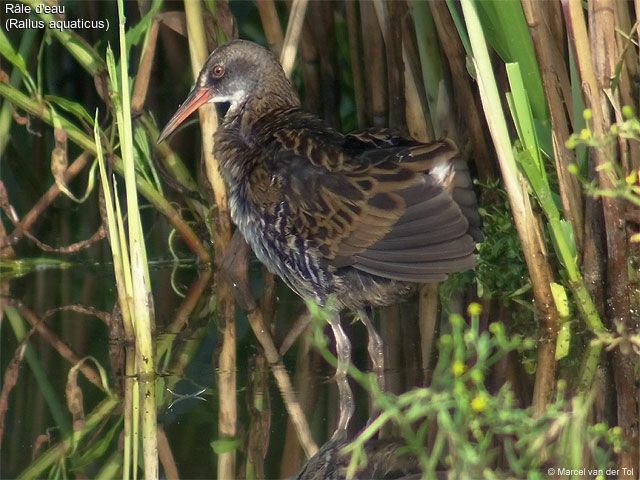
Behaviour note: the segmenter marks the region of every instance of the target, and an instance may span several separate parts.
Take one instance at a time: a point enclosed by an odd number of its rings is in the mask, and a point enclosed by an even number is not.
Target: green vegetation
[[[380,413],[341,453],[350,457],[346,477],[358,479],[357,472],[364,468],[368,460],[365,450],[367,442],[381,433],[387,425],[407,443],[404,452],[416,457],[427,478],[433,478],[437,471],[444,471],[456,478],[519,478],[540,479],[549,477],[546,472],[560,469],[577,470],[588,465],[593,477],[601,476],[609,468],[612,453],[622,447],[619,428],[610,428],[604,423],[590,424],[588,419],[594,396],[581,394],[567,400],[565,381],[559,382],[555,397],[541,416],[534,416],[532,409],[520,407],[511,386],[507,384],[492,392],[487,387],[488,375],[492,367],[511,352],[524,352],[534,348],[534,341],[517,336],[507,337],[502,323],[492,323],[486,332],[479,329],[481,305],[471,304],[468,309],[469,323],[459,315],[450,315],[450,333],[441,336],[438,342],[438,360],[431,385],[426,388],[417,388],[397,396],[379,391],[374,374],[366,374],[354,368],[350,372],[353,378],[371,394]],[[321,332],[326,320],[323,310],[314,310],[314,344],[328,361],[335,365],[336,360],[327,348],[327,340]],[[431,450],[423,448],[429,437],[433,437]]]

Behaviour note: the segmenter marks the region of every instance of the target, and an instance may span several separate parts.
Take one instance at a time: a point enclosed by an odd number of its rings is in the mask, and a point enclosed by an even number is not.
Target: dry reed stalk
[[[555,48],[560,52],[564,52],[566,48],[565,28],[562,16],[562,8],[559,0],[550,0],[544,3],[547,10],[544,20],[547,24],[548,29],[552,36],[555,44]],[[568,112],[570,116],[572,112]]]
[[[374,21],[378,26],[382,37],[383,43],[377,51],[370,51],[368,55],[376,55],[382,60],[380,53],[384,50],[386,63],[382,65],[386,73],[386,78],[388,87],[387,106],[388,115],[384,124],[397,131],[402,132],[407,132],[404,68],[401,27],[403,18],[407,11],[405,2],[385,2],[373,1],[372,10],[376,18],[370,19],[373,39],[375,39]],[[385,390],[397,394],[402,393],[404,384],[401,372],[403,372],[403,346],[400,322],[399,305],[380,308],[380,334],[384,342],[385,376]],[[376,88],[371,93],[377,97],[383,92],[383,85],[372,85]],[[361,14],[364,28],[365,13],[369,10],[364,7],[367,2],[361,2]]]
[[[134,87],[131,99],[131,109],[134,114],[142,111],[146,97],[154,58],[157,41],[158,31],[158,20],[153,20],[146,34],[140,61],[136,74]]]
[[[395,305],[386,307],[380,309],[380,334],[384,342],[384,348],[385,370],[384,374],[385,384],[385,390],[398,395],[403,393],[403,383],[401,375],[402,371],[402,342],[400,324],[399,305]]]
[[[266,324],[270,326],[270,329],[273,334],[274,328],[276,293],[277,286],[274,274],[270,273],[264,265],[262,268],[262,284],[263,292],[260,301],[260,307]]]
[[[365,78],[367,97],[367,106],[371,110],[367,110],[368,124],[378,127],[388,126],[387,114],[386,87],[387,83],[385,71],[385,66],[381,52],[385,52],[382,33],[372,1],[360,1],[361,26],[363,43],[363,59],[365,71]]]
[[[219,392],[218,431],[220,437],[234,438],[236,434],[237,413],[236,394],[236,353],[235,302],[231,291],[224,282],[219,282],[217,291],[218,307],[218,320],[222,333],[222,345],[217,361],[217,380]],[[213,155],[213,137],[218,123],[216,111],[213,105],[205,105],[199,109],[203,148],[202,151],[206,173],[214,195],[217,214],[213,222],[214,244],[216,266],[220,266],[231,239],[231,226],[226,191],[218,166],[218,162]],[[208,55],[201,2],[185,2],[185,9],[191,62],[194,78],[196,78]],[[236,452],[232,451],[218,454],[217,478],[236,478]]]
[[[265,479],[264,462],[269,445],[271,421],[271,410],[269,390],[269,366],[263,354],[257,353],[249,359],[249,381],[246,398],[247,408],[249,415],[249,424],[244,478],[253,479]]]
[[[183,218],[164,197],[157,192],[146,180],[138,176],[136,180],[137,191],[150,202],[158,212],[165,216],[167,220],[180,234],[189,247],[203,263],[207,263],[209,259],[209,254],[191,228]],[[54,117],[51,107],[41,100],[31,98],[23,94],[4,83],[0,82],[0,96],[7,98],[17,107],[52,126]],[[82,149],[94,155],[96,154],[96,146],[93,139],[80,130],[67,120],[62,117],[58,117],[70,140]],[[123,170],[123,161],[115,155],[111,157],[115,171],[122,174]],[[2,239],[0,239],[0,248],[2,245]]]
[[[620,65],[617,88],[613,89],[613,79],[617,70],[617,62],[623,60],[622,51],[618,49],[615,28],[619,28],[616,22],[617,17],[615,0],[608,0],[604,2],[593,2],[589,4],[588,18],[589,26],[589,37],[591,44],[596,75],[601,89],[600,99],[607,129],[611,128],[611,122],[614,118],[618,122],[622,122],[621,103],[625,98],[631,102],[631,95],[629,91],[629,80],[626,75],[627,71],[624,62]],[[625,139],[618,137],[618,160],[623,172],[629,173],[629,142]],[[610,75],[607,79],[604,75]]]
[[[317,358],[308,339],[309,328],[307,334],[299,338],[295,372],[293,382],[301,408],[306,416],[312,415],[314,407],[318,404],[318,380],[316,372],[312,367],[313,360]],[[282,458],[280,464],[280,478],[287,478],[297,473],[304,462],[304,452],[300,444],[294,423],[290,419],[287,424]]]
[[[629,39],[625,38],[625,34],[633,37],[635,26],[632,22],[632,15],[630,10],[632,7],[630,3],[618,0],[614,3],[616,24],[619,30],[615,35],[618,50],[621,56],[615,61],[623,60],[622,69],[627,82],[628,82],[637,75],[639,66],[633,52],[633,42]]]
[[[414,138],[424,142],[431,141],[436,137],[425,86],[422,76],[422,72],[415,28],[410,16],[406,15],[402,20],[402,44],[404,71],[404,89],[406,100],[405,116],[410,135]],[[438,132],[451,130],[447,125],[453,122],[451,114],[442,119],[442,125],[438,125]],[[417,118],[416,122],[410,121],[410,118]],[[410,130],[415,127],[415,136]],[[449,136],[454,136],[452,131]]]
[[[419,328],[421,340],[422,379],[423,385],[427,385],[430,381],[430,370],[429,368],[433,350],[438,309],[438,284],[434,283],[422,285],[419,292],[419,308],[418,312],[419,318]]]
[[[309,27],[305,26],[302,31],[300,40],[301,66],[304,88],[304,96],[303,103],[305,110],[309,111],[320,116],[322,110],[321,103],[321,90],[319,74],[319,56],[313,36]],[[305,23],[310,22],[307,17]]]
[[[10,260],[15,258],[15,251],[10,245],[6,245],[0,244],[0,260]],[[0,279],[0,296],[4,297],[8,295],[9,291],[9,283],[5,278],[4,280]],[[4,227],[4,223],[0,221],[0,239],[7,237],[6,231]],[[4,311],[0,308],[0,321],[1,323],[4,315]]]
[[[630,313],[630,302],[627,237],[624,222],[624,205],[619,199],[603,197],[603,205],[607,246],[607,283],[611,300],[609,316],[613,325],[620,322],[628,332],[637,332],[638,323],[632,319]],[[616,60],[620,57],[615,38],[615,4],[613,0],[594,0],[589,6],[590,29],[589,33],[593,48],[593,62],[600,95],[603,117],[603,128],[605,132],[610,128],[609,119],[612,115],[611,108],[621,122],[619,97],[611,91],[611,82],[616,70]],[[638,429],[638,406],[636,402],[635,375],[633,364],[629,357],[617,349],[613,352],[614,364],[614,378],[617,394],[616,399],[618,422],[623,431],[623,438],[630,444],[630,451],[621,453],[618,458],[619,466],[623,468],[633,468],[640,464]],[[599,181],[602,188],[610,188],[614,185],[610,176],[598,168]],[[620,165],[626,165],[627,142],[619,138]],[[622,91],[624,77],[620,77],[620,86]]]
[[[438,307],[438,283],[429,283],[421,286],[419,290],[418,305],[418,327],[420,334],[420,351],[422,379],[418,382],[425,385],[435,335]],[[433,139],[433,129],[427,116],[428,108],[425,110],[426,97],[421,100],[417,86],[423,83],[416,79],[421,75],[419,71],[410,73],[410,61],[405,61],[405,82],[406,106],[406,122],[410,135],[417,140],[427,142]],[[409,44],[413,40],[405,35],[404,44]],[[405,54],[408,48],[404,48]]]
[[[0,249],[14,244],[27,232],[28,232],[35,222],[40,216],[53,202],[57,198],[61,191],[57,183],[54,183],[47,191],[34,205],[31,209],[20,221],[15,227],[11,234],[0,236]],[[65,185],[70,183],[88,164],[91,157],[90,153],[85,151],[77,157],[75,161],[66,168],[62,179]]]
[[[634,0],[633,4],[634,8],[635,17],[636,19],[640,19],[640,0]],[[640,24],[636,24],[636,33],[640,38]],[[639,54],[640,52],[640,45],[638,48]]]
[[[404,87],[407,100],[406,102],[405,119],[408,131],[410,137],[423,142],[427,142],[433,138],[433,130],[429,128],[432,125],[427,126],[426,118],[429,114],[423,110],[423,103],[420,101],[416,82],[412,74],[409,70],[408,62],[405,62],[405,68],[404,77],[405,83]]]
[[[403,366],[404,386],[403,393],[422,385],[421,339],[416,334],[419,329],[419,320],[413,310],[408,309],[411,305],[404,305],[400,306],[403,314],[399,325],[401,329],[402,341]]]
[[[388,81],[388,121],[389,127],[402,132],[406,130],[406,110],[403,73],[404,69],[402,39],[402,30],[403,20],[407,13],[407,7],[405,2],[384,2],[384,19],[378,18],[379,22],[383,29],[383,37],[385,41],[386,64]]]
[[[191,285],[188,292],[176,310],[171,323],[166,327],[165,331],[170,337],[177,334],[183,330],[199,300],[200,300],[208,285],[212,273],[210,269],[206,269],[200,271],[198,276]]]
[[[270,366],[277,383],[287,410],[293,423],[295,425],[299,440],[308,458],[314,455],[317,451],[317,447],[311,436],[307,421],[303,411],[296,397],[292,384],[276,348],[265,324],[259,309],[255,308],[247,312],[247,316],[251,326],[265,352],[265,356]]]
[[[618,89],[620,93],[620,100],[622,105],[627,105],[632,107],[637,105],[637,93],[633,93],[633,85],[638,74],[638,65],[635,59],[633,52],[631,40],[626,39],[622,33],[633,35],[633,30],[630,16],[629,5],[617,0],[614,4],[618,28],[621,31],[615,33],[615,37],[617,44],[617,49],[620,58],[614,59],[622,63],[618,81]],[[622,158],[622,168],[625,176],[629,174],[632,170],[640,168],[640,145],[637,141],[630,139],[624,139],[620,138],[621,146],[628,153],[628,157]],[[616,111],[617,118],[620,114],[620,111]],[[634,114],[638,114],[637,107]]]
[[[276,55],[280,56],[283,46],[284,40],[274,1],[272,0],[261,0],[256,2],[259,14],[265,35],[270,48]]]
[[[594,138],[603,138],[608,130],[609,121],[607,117],[608,101],[602,90],[608,88],[612,73],[608,55],[615,55],[615,43],[613,39],[613,7],[611,2],[597,0],[590,4],[590,37],[588,36],[582,6],[580,0],[562,0],[565,18],[581,82],[586,107],[592,110],[592,129]],[[608,319],[617,320],[627,329],[632,328],[629,313],[629,303],[626,235],[621,204],[616,198],[602,197],[602,204],[607,252]],[[617,349],[614,354],[614,377],[617,395],[618,423],[622,430],[622,437],[632,449],[619,453],[617,463],[618,468],[638,468],[638,414],[635,400],[634,375],[629,361]],[[605,189],[613,188],[613,183],[604,166],[610,161],[603,149],[595,148],[590,150],[590,159],[596,170],[600,188]]]
[[[412,138],[422,142],[428,142],[434,140],[433,128],[429,114],[429,109],[420,68],[420,61],[415,43],[417,38],[409,30],[412,25],[406,25],[409,22],[405,21],[404,23],[407,28],[403,29],[403,37],[401,40],[403,47],[403,68],[401,72],[403,83],[402,91],[405,98],[405,107],[403,123],[407,127]]]
[[[348,33],[351,71],[353,80],[355,102],[358,128],[364,128],[366,125],[366,116],[365,95],[364,80],[362,74],[362,61],[360,39],[358,32],[357,5],[355,1],[347,1],[345,4],[347,29]]]
[[[523,179],[522,187],[524,207],[527,216],[526,225],[527,234],[536,239],[528,247],[533,267],[526,261],[530,275],[533,292],[541,328],[540,337],[537,349],[537,364],[533,390],[532,403],[534,414],[539,415],[543,413],[555,387],[556,359],[556,342],[558,331],[558,314],[550,288],[551,283],[554,282],[553,274],[548,259],[541,224],[541,218],[533,213],[530,196],[526,193],[528,185]],[[525,262],[528,254],[525,252]],[[545,304],[538,303],[545,300]]]
[[[291,75],[297,52],[300,36],[304,21],[308,0],[293,0],[282,49],[280,56],[280,61],[287,77]]]
[[[623,105],[635,106],[637,94],[633,93],[631,84],[635,82],[634,78],[637,74],[637,66],[630,49],[631,41],[624,38],[624,32],[632,32],[631,21],[627,5],[616,0],[609,3],[609,8],[614,10],[605,19],[609,22],[616,22],[606,26],[608,30],[604,39],[607,45],[606,51],[615,53],[616,57],[607,59],[607,71],[615,78],[615,72],[618,72],[616,88],[613,88],[613,80],[611,83],[612,87],[610,91],[606,91],[607,97],[612,107],[617,122],[625,121],[621,111]],[[620,163],[624,177],[640,165],[640,145],[636,140],[618,137],[620,156]]]
[[[49,329],[42,319],[37,316],[34,312],[21,302],[10,298],[7,298],[2,300],[2,310],[5,304],[16,309],[20,315],[24,318],[53,349],[57,351],[59,355],[72,365],[78,364],[81,360],[62,340],[59,336]],[[79,368],[80,372],[94,385],[101,390],[103,389],[99,373],[84,361]]]
[[[530,277],[536,309],[542,325],[542,340],[538,348],[538,365],[535,382],[533,400],[534,413],[539,414],[544,410],[555,381],[555,339],[557,335],[558,314],[550,287],[553,280],[552,271],[547,258],[543,235],[538,220],[532,211],[527,191],[523,188],[521,175],[517,169],[504,116],[502,112],[499,94],[495,83],[488,52],[484,40],[475,28],[469,28],[470,20],[479,25],[475,8],[469,0],[463,0],[462,7],[469,31],[480,94],[487,122],[494,144],[517,231]],[[492,106],[497,106],[501,110],[493,113]]]
[[[522,5],[540,69],[550,123],[552,144],[564,218],[572,224],[575,240],[579,255],[582,251],[584,226],[583,209],[581,187],[576,176],[569,172],[569,165],[575,163],[574,154],[564,145],[570,134],[566,119],[566,111],[572,111],[571,88],[568,73],[565,66],[562,53],[558,51],[551,33],[547,26],[543,9],[548,3],[539,4],[534,0],[521,0]]]
[[[162,426],[158,425],[158,457],[163,468],[164,476],[162,476],[168,480],[177,480],[180,478],[173,454],[165,432]]]
[[[474,162],[478,171],[479,178],[483,181],[496,177],[497,173],[493,154],[490,150],[484,133],[486,129],[480,117],[480,110],[472,91],[469,76],[466,69],[466,55],[446,3],[439,0],[429,0],[429,4],[435,23],[440,44],[449,65],[454,93],[453,97],[456,102],[456,108],[459,117],[465,116],[463,124],[467,127],[472,147]]]
[[[289,377],[272,339],[270,326],[265,323],[263,316],[251,291],[248,280],[247,261],[249,250],[248,246],[237,230],[232,239],[230,248],[220,269],[226,284],[234,285],[234,294],[239,305],[245,310],[251,327],[258,341],[263,348],[265,357],[272,371],[285,406],[297,433],[300,443],[303,447],[307,456],[311,456],[317,451],[317,447],[313,441],[306,418],[298,402]]]
[[[307,308],[303,313],[297,316],[295,320],[291,322],[290,327],[285,337],[280,344],[279,351],[280,356],[284,356],[285,354],[293,344],[301,335],[304,332],[311,321],[311,315]]]
[[[309,32],[314,42],[318,57],[319,66],[320,90],[320,107],[319,115],[330,125],[337,130],[341,129],[340,123],[339,106],[340,88],[336,72],[337,59],[336,54],[336,41],[333,2],[316,2],[309,3],[309,12],[308,19],[305,23],[305,27]]]

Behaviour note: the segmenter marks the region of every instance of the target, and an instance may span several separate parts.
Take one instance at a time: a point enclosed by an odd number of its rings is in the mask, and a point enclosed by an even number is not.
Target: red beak
[[[191,90],[189,95],[165,126],[158,139],[158,144],[164,140],[187,118],[202,105],[211,100],[212,96],[209,90],[205,88]]]

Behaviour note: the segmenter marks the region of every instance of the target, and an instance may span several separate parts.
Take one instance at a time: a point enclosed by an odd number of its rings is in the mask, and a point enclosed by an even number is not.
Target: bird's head
[[[278,60],[270,51],[252,42],[241,40],[234,40],[219,47],[211,53],[200,72],[194,88],[161,132],[158,142],[163,141],[190,115],[205,103],[229,103],[228,115],[238,111],[252,98],[264,99],[276,106],[286,106],[287,101],[292,106],[298,105],[299,101],[294,88],[286,77]]]

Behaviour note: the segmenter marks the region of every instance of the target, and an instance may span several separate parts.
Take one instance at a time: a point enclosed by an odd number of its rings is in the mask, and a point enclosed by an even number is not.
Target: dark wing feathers
[[[316,244],[327,262],[338,268],[349,267],[386,278],[417,282],[438,281],[444,279],[447,273],[473,268],[475,241],[480,240],[480,221],[467,165],[458,157],[456,148],[447,140],[423,144],[402,138],[385,130],[369,130],[340,137],[334,136],[329,143],[325,134],[315,142],[310,127],[304,140],[281,129],[279,135],[289,140],[281,142],[277,162],[286,193],[299,198],[289,204],[298,210],[290,212],[298,219],[292,226],[296,234]],[[307,176],[291,175],[291,170],[304,167]]]
[[[433,245],[433,248],[426,249],[421,246],[416,248],[405,248],[401,250],[392,250],[371,248],[366,250],[366,258],[371,260],[386,261],[405,263],[418,263],[431,262],[451,258],[456,258],[468,255],[470,250],[472,252],[476,244],[470,236],[464,235],[451,242],[441,243]],[[358,260],[365,257],[355,256]]]
[[[406,220],[404,214],[398,221],[390,232],[379,243],[390,239],[411,237],[416,236],[422,236],[438,230],[445,226],[458,223],[460,216],[460,212],[456,205],[452,203],[450,199],[447,199],[447,203],[441,202],[430,202],[433,203],[442,204],[440,209],[432,208],[428,205],[418,204],[427,215],[420,216],[413,220]],[[466,233],[466,229],[461,229],[460,235]],[[440,195],[445,198],[445,193]]]

